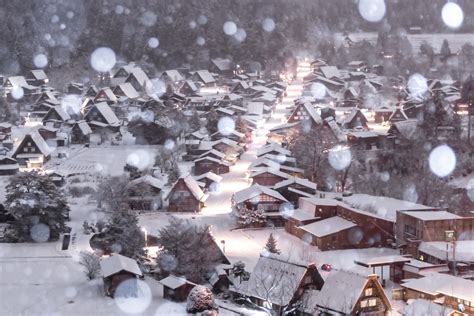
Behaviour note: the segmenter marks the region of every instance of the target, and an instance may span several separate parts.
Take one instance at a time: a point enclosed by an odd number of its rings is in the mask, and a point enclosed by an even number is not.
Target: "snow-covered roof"
[[[446,260],[447,256],[449,260],[454,260],[453,255],[453,247],[452,243],[448,243],[444,241],[436,241],[424,242],[422,241],[419,246],[418,250],[429,255],[437,258],[441,260]],[[474,262],[474,240],[460,240],[456,241],[455,260],[459,261],[468,262]],[[445,250],[448,249],[448,251]]]
[[[216,156],[222,159],[223,158],[227,155],[226,154],[219,151],[215,149],[211,149],[204,153],[199,156],[199,158],[200,158],[212,155]]]
[[[76,123],[78,127],[81,131],[83,135],[88,135],[92,133],[92,130],[86,121],[82,120],[83,121],[79,121]]]
[[[182,75],[180,74],[178,70],[172,69],[174,70],[167,70],[163,72],[162,76],[165,75],[173,81],[178,82],[183,80],[184,79]],[[192,81],[188,81],[194,85],[194,88],[196,87]],[[198,89],[194,89],[193,89],[194,91]]]
[[[407,139],[412,139],[416,133],[418,129],[418,120],[416,119],[409,119],[407,120],[401,121],[393,123],[393,125],[396,129],[401,135],[402,136]]]
[[[337,67],[335,66],[323,66],[319,68],[324,77],[325,77],[328,79],[336,78],[340,78],[341,76],[341,75]]]
[[[47,144],[43,137],[39,134],[37,130],[33,131],[28,134],[26,134],[24,139],[23,139],[21,143],[22,145],[25,140],[25,138],[29,135],[40,151],[42,155],[47,156],[53,151]],[[16,152],[15,155],[17,154]]]
[[[221,71],[227,71],[232,70],[232,68],[233,64],[231,60],[227,59],[219,58],[215,58],[217,59],[212,59],[212,63]]]
[[[461,216],[445,211],[405,211],[404,213],[408,215],[425,221],[438,220],[447,220],[463,218]]]
[[[270,254],[261,255],[258,262],[250,276],[249,280],[241,282],[237,281],[233,283],[235,291],[244,295],[260,298],[279,305],[284,306],[290,302],[295,294],[308,268],[308,263],[290,260],[282,255]]]
[[[435,296],[441,293],[441,294],[474,302],[474,282],[469,280],[447,274],[439,273],[432,273],[418,279],[413,279],[400,285],[404,288],[408,288],[420,292]]]
[[[131,83],[127,82],[123,83],[122,83],[118,86],[122,91],[125,95],[127,97],[131,99],[134,99],[139,97],[139,95],[138,93]]]
[[[159,283],[160,283],[164,286],[174,290],[188,283],[186,279],[172,275],[169,275],[169,276],[165,278],[160,280]]]
[[[266,146],[257,150],[257,158],[266,154],[274,151],[280,154],[287,156],[291,156],[291,151],[280,146],[273,144]]]
[[[316,190],[317,186],[316,183],[314,183],[306,179],[302,178],[295,177],[291,177],[291,178],[282,181],[275,184],[274,189],[278,189],[284,187],[294,184],[304,186],[310,189]]]
[[[10,82],[12,86],[17,87],[24,87],[28,86],[28,84],[24,76],[11,76],[13,77],[8,77],[8,79]]]
[[[143,183],[147,184],[158,189],[163,189],[164,185],[165,187],[165,183],[164,181],[154,177],[150,175],[145,175],[141,177],[133,180],[129,182],[129,186],[131,185],[135,185]]]
[[[280,200],[287,202],[286,198],[284,197],[278,192],[269,188],[256,184],[249,187],[247,188],[234,193],[234,201],[237,203],[241,203],[247,201],[260,195],[261,194],[265,194]]]
[[[214,173],[210,171],[195,177],[196,180],[198,181],[205,178],[209,179],[214,182],[218,183],[222,181],[223,177]]]
[[[433,301],[422,299],[417,299],[404,306],[403,309],[399,311],[400,314],[406,316],[420,315],[441,316],[446,316],[450,315],[454,310],[446,306],[443,306],[433,302]]]
[[[49,109],[48,113],[54,111],[58,114],[62,121],[66,121],[70,119],[71,119],[70,115],[68,114],[62,106],[57,106]]]
[[[200,201],[204,202],[208,197],[208,195],[204,193],[197,182],[191,175],[187,175],[180,178],[181,179],[182,179],[195,198]]]
[[[204,156],[204,157],[196,159],[194,162],[194,163],[207,160],[207,161],[211,161],[225,166],[230,166],[230,163],[224,160],[220,160],[210,156]]]
[[[426,210],[434,208],[427,206],[393,198],[380,196],[373,196],[365,194],[354,194],[351,196],[343,198],[344,202],[354,207],[359,209],[368,211],[369,210],[375,214],[380,216],[391,221],[396,221],[396,211],[415,210]]]
[[[295,209],[289,212],[289,216],[287,217],[295,219],[299,221],[315,220],[317,218],[314,213],[315,212],[297,208],[299,209]]]
[[[346,271],[340,270],[331,272],[326,279],[322,288],[319,292],[314,291],[312,296],[310,296],[308,306],[316,308],[317,306],[346,314],[351,314],[368,281],[368,278],[358,274]]]
[[[338,232],[355,227],[358,225],[343,218],[338,216],[333,217],[327,218],[320,221],[303,226],[300,226],[301,229],[317,237],[322,237],[337,233]]]
[[[99,102],[94,105],[104,118],[109,125],[119,125],[120,123],[119,119],[117,117],[110,107],[106,102]]]
[[[211,73],[207,70],[199,70],[194,73],[201,79],[202,83],[203,82],[206,84],[215,82],[215,80]]]
[[[198,89],[195,84],[192,80],[186,80],[181,88],[184,86],[188,86],[193,92],[197,91]]]
[[[37,70],[31,70],[31,73],[36,80],[42,80],[49,79],[44,71],[45,70],[39,69],[35,69]]]
[[[126,271],[141,276],[143,275],[136,261],[130,258],[123,256],[119,254],[116,254],[112,256],[101,260],[100,263],[102,274],[104,278],[108,277],[121,271]]]
[[[271,168],[261,168],[258,170],[250,174],[251,179],[252,178],[265,173],[270,173],[276,176],[287,179],[287,178],[291,177],[288,174],[270,167]]]

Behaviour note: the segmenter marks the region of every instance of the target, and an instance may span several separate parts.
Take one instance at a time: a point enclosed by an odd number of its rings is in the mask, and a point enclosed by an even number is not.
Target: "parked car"
[[[324,264],[321,266],[321,270],[326,271],[330,271],[332,270],[332,266],[329,264]]]

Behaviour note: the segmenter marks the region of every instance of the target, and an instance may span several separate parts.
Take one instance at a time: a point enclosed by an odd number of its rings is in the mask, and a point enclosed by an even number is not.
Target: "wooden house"
[[[48,83],[50,81],[49,80],[44,70],[40,69],[35,69],[37,70],[31,70],[28,74],[26,78],[27,82],[34,86],[40,86]]]
[[[295,177],[290,178],[286,179],[275,184],[273,188],[279,192],[289,201],[294,205],[297,205],[300,196],[310,196],[316,194],[317,184],[306,179]]]
[[[71,116],[66,112],[62,106],[57,106],[49,109],[45,116],[42,118],[43,125],[52,125],[52,126],[57,128],[61,127],[61,125],[71,119]]]
[[[93,131],[104,129],[104,128],[116,132],[119,128],[121,124],[115,113],[112,110],[109,105],[105,102],[96,103],[86,114],[84,118],[87,122]]]
[[[184,78],[178,70],[174,69],[172,70],[167,70],[162,73],[160,77],[160,79],[166,82],[167,83],[178,83],[183,81],[184,79]]]
[[[376,148],[382,148],[383,141],[387,135],[379,132],[369,131],[352,131],[347,134],[347,141],[350,146],[358,148],[364,150],[370,150]]]
[[[198,70],[193,73],[191,77],[191,80],[195,82],[199,82],[201,85],[206,86],[214,86],[216,82],[216,81],[212,74],[207,70]]]
[[[353,129],[357,128],[368,129],[368,124],[367,126],[368,121],[367,119],[361,111],[357,109],[354,109],[345,117],[342,126],[345,129]]]
[[[278,183],[282,181],[286,180],[290,178],[290,175],[287,174],[279,170],[277,170],[270,168],[260,168],[260,170],[255,171],[250,174],[250,178],[252,179],[252,183],[272,188]]]
[[[281,255],[271,254],[261,254],[256,266],[247,281],[244,280],[240,281],[236,279],[230,289],[234,299],[242,298],[247,299],[257,305],[271,309],[273,315],[283,315],[284,311],[296,307],[297,302],[302,298],[305,291],[312,289],[317,290],[321,290],[324,282],[315,264],[302,261],[291,260]]]
[[[147,74],[139,67],[134,66],[133,70],[128,76],[125,81],[131,83],[135,90],[141,92],[145,91],[147,87],[150,83],[150,80]]]
[[[393,107],[386,106],[382,106],[382,107],[375,108],[373,111],[374,118],[374,122],[377,123],[382,124],[380,123],[388,122],[394,110]]]
[[[408,120],[408,118],[405,112],[402,108],[396,108],[391,114],[388,120],[391,123]]]
[[[47,174],[49,178],[55,185],[59,187],[63,186],[66,182],[65,175],[62,173],[58,171],[51,171],[53,172],[48,172]]]
[[[70,142],[73,144],[86,144],[90,142],[90,135],[92,134],[92,130],[86,121],[82,120],[77,122],[72,126],[72,127],[70,135]]]
[[[221,182],[223,178],[217,174],[216,174],[212,172],[207,172],[205,173],[195,177],[196,181],[198,181],[198,182],[202,188],[211,192],[216,191],[218,191],[219,187],[219,183]]]
[[[386,295],[378,279],[377,275],[364,276],[351,272],[341,270],[331,272],[325,280],[321,290],[309,290],[304,298],[305,302],[302,309],[303,315],[389,315],[392,309],[390,301]]]
[[[95,85],[91,85],[86,91],[85,96],[91,98],[95,98],[99,90]]]
[[[319,115],[311,102],[303,102],[305,103],[300,103],[296,105],[295,109],[293,111],[290,115],[287,122],[292,123],[301,121],[305,121],[310,122],[312,126],[322,124],[322,119],[320,115]]]
[[[6,122],[1,122],[0,125],[0,141],[4,141],[12,139],[11,138],[12,126],[10,123]]]
[[[194,82],[190,80],[186,80],[178,90],[179,92],[180,93],[187,96],[196,94],[199,91],[197,87]]]
[[[82,95],[84,91],[84,84],[75,82],[72,82],[68,84],[67,89],[67,94],[78,95]]]
[[[5,156],[0,156],[0,176],[4,176],[15,175],[19,170],[19,165],[17,161],[13,158]]]
[[[196,175],[200,175],[208,172],[212,172],[216,174],[221,174],[228,173],[230,168],[230,164],[227,161],[214,158],[213,157],[205,156],[194,161],[194,172]]]
[[[48,161],[50,159],[50,155],[52,151],[40,134],[36,131],[25,135],[23,139],[19,145],[16,149],[12,157],[15,158],[20,166],[32,168],[37,168],[42,167],[44,162]]]
[[[125,97],[128,99],[137,99],[139,96],[139,94],[132,85],[131,83],[127,82],[120,84],[113,89],[113,93],[118,97]],[[93,101],[97,101],[99,100],[95,100]]]
[[[214,73],[216,73],[220,75],[226,76],[230,78],[234,73],[234,65],[232,61],[229,59],[217,58],[211,60],[210,66],[209,70]]]
[[[100,102],[106,102],[109,104],[110,104],[118,101],[117,97],[111,89],[112,88],[107,87],[105,88],[103,88],[98,91],[93,100],[95,103]]]
[[[169,276],[165,278],[160,280],[159,283],[163,285],[163,298],[176,302],[182,302],[186,301],[190,291],[197,285],[185,279],[186,278],[178,277],[173,275],[169,275]]]
[[[474,281],[442,273],[430,273],[421,278],[408,280],[408,281],[401,284],[403,291],[403,300],[406,301],[416,299],[424,299],[429,300],[441,305],[470,315],[474,314]]]
[[[127,202],[132,210],[156,210],[162,207],[162,191],[164,187],[165,183],[161,180],[154,177],[150,175],[146,175],[139,178],[133,180],[129,182],[126,188],[127,194]]]
[[[180,177],[175,183],[166,197],[166,200],[168,200],[168,211],[173,212],[191,212],[198,213],[204,205],[204,203],[209,196],[203,192],[199,186],[198,182],[190,175]]]
[[[257,184],[255,184],[250,187],[234,193],[232,200],[233,206],[238,210],[246,208],[247,209],[255,210],[260,209],[264,210],[266,219],[271,222],[276,226],[284,226],[283,213],[280,211],[281,205],[289,202],[281,194],[274,190]]]
[[[105,294],[113,298],[117,293],[117,296],[123,296],[127,297],[136,295],[138,288],[137,279],[143,276],[143,274],[135,260],[118,254],[101,260],[100,264],[104,285]],[[122,286],[120,285],[127,282],[126,286]]]

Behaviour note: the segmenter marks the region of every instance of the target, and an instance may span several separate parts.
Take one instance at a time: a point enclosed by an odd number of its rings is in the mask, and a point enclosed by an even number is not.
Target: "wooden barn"
[[[135,260],[118,254],[101,260],[100,265],[103,278],[105,294],[113,298],[116,295],[132,295],[138,290],[138,286],[136,282],[138,278],[143,276],[143,274]],[[127,286],[119,287],[124,282],[130,282]],[[119,291],[117,294],[117,288]]]
[[[190,291],[197,285],[185,279],[186,278],[178,277],[173,275],[169,275],[169,276],[165,278],[160,280],[159,283],[163,285],[163,298],[173,301],[178,302],[182,302],[186,301]]]
[[[168,211],[173,212],[191,212],[198,213],[204,205],[204,203],[208,197],[208,195],[204,193],[195,179],[191,175],[187,175],[179,178],[175,183],[165,199],[168,200]]]

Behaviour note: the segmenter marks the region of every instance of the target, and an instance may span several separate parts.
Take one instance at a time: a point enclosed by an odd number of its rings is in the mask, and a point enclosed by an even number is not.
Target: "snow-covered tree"
[[[28,240],[41,241],[55,240],[59,238],[60,233],[67,231],[66,221],[69,217],[70,210],[62,190],[56,187],[49,177],[36,171],[32,171],[18,174],[11,178],[6,188],[6,197],[5,206],[7,210],[15,219],[13,226],[18,241],[24,241]]]
[[[279,253],[281,252],[277,247],[277,242],[272,233],[270,233],[269,237],[266,243],[265,248],[267,250],[271,253],[281,254]]]
[[[93,252],[89,252],[81,251],[80,255],[80,259],[79,263],[84,267],[84,272],[87,278],[90,280],[94,279],[99,276],[100,268],[100,260],[98,256],[94,253]]]
[[[235,211],[235,214],[237,218],[238,223],[240,227],[259,226],[263,225],[266,221],[265,212],[261,207],[256,208],[258,209],[252,209],[245,206]]]
[[[209,226],[195,226],[184,220],[172,217],[168,225],[159,230],[158,235],[158,244],[163,247],[163,251],[159,254],[158,259],[161,268],[165,274],[172,272],[176,274],[183,275],[188,279],[198,283],[202,282],[209,273],[221,260],[221,253],[213,237]]]
[[[186,311],[193,314],[200,313],[207,311],[218,311],[218,307],[214,300],[213,294],[210,289],[200,285],[196,285],[190,292],[188,296],[187,301]]]
[[[99,183],[97,193],[97,198],[99,207],[102,207],[102,202],[106,203],[110,210],[115,210],[119,208],[121,204],[125,202],[127,196],[127,192],[126,188],[129,181],[124,175],[120,177],[110,177],[105,179]]]
[[[115,210],[110,220],[107,224],[104,230],[105,242],[107,245],[111,245],[109,250],[131,258],[138,258],[144,254],[145,241],[144,236],[138,224],[138,219],[136,215],[128,209],[125,205],[121,205],[117,210]]]

